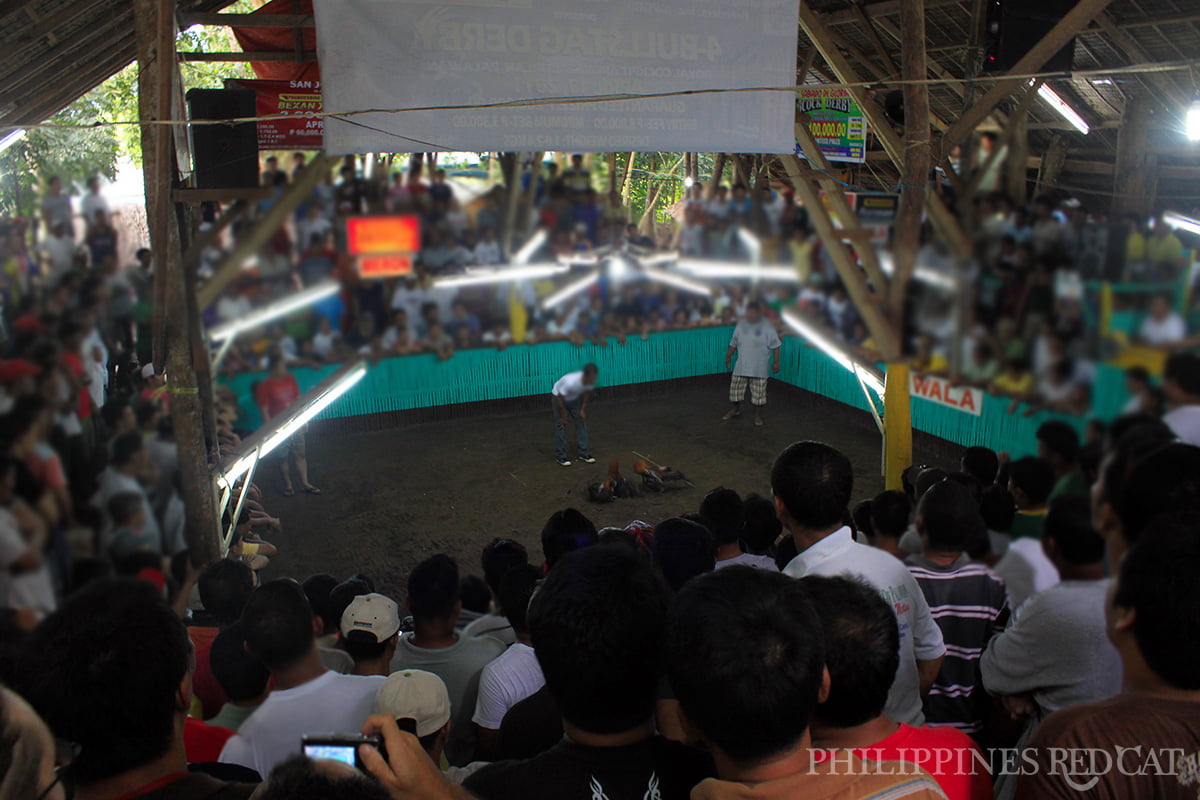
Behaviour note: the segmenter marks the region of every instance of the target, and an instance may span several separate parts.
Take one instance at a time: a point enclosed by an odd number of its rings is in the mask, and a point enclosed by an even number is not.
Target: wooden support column
[[[904,157],[901,172],[901,191],[895,227],[893,253],[895,267],[891,280],[888,302],[891,324],[896,331],[903,331],[908,284],[914,272],[917,253],[920,247],[923,208],[928,190],[931,162],[928,87],[922,82],[926,76],[925,20],[923,0],[901,0],[901,31],[902,35],[901,68],[902,79],[909,82],[904,85],[905,113]]]
[[[1028,105],[1025,105],[1010,117],[1007,132],[1011,137],[1005,169],[1004,182],[1009,197],[1019,204],[1025,203],[1029,198],[1027,177],[1028,173],[1029,140],[1028,133]],[[1037,90],[1030,90],[1030,94],[1035,94]]]
[[[526,190],[520,193],[519,206],[515,228],[523,233],[529,229],[529,224],[537,192],[537,184],[541,173],[544,151],[536,151],[531,154],[530,163],[530,183]]]
[[[1115,219],[1126,213],[1136,213],[1145,218],[1153,212],[1155,177],[1150,162],[1151,156],[1148,152],[1148,137],[1152,113],[1152,104],[1150,96],[1144,92],[1136,92],[1131,95],[1125,107],[1118,139],[1114,171],[1114,196],[1111,218]]]
[[[709,180],[707,187],[707,194],[711,196],[721,183],[722,177],[728,158],[727,153],[715,153],[713,172]]]
[[[506,205],[502,249],[506,258],[511,258],[514,251],[514,242],[517,217],[520,202],[521,190],[521,180],[523,172],[525,154],[521,152],[511,153],[512,158],[508,171]]]
[[[850,255],[818,195],[817,190],[806,175],[806,167],[797,155],[785,155],[781,158],[797,196],[809,212],[810,221],[834,264],[850,297],[881,352],[890,360],[899,356],[899,340],[889,321],[880,308],[879,299],[869,288],[858,266]]]
[[[1009,75],[1024,76],[1038,71],[1077,34],[1085,29],[1113,0],[1080,0],[1077,4],[1036,44],[1009,70]],[[956,144],[960,144],[992,111],[1000,101],[1028,82],[1028,77],[1002,78],[957,120],[949,128],[943,135],[940,158],[945,158]]]
[[[1049,190],[1058,182],[1067,154],[1067,139],[1059,133],[1053,133],[1041,162],[1035,191],[1035,195]]]
[[[186,519],[185,535],[193,565],[200,568],[222,557],[215,491],[209,464],[202,419],[212,410],[203,408],[193,356],[194,327],[200,324],[199,316],[190,313],[189,290],[195,286],[186,279],[181,242],[179,210],[172,200],[171,191],[177,175],[172,144],[172,129],[166,125],[144,125],[141,130],[148,221],[155,260],[155,285],[161,288],[163,306],[163,359],[155,362],[156,371],[166,374],[171,398],[170,406],[179,452],[179,465]],[[171,117],[173,83],[176,75],[175,46],[175,0],[134,0],[139,66],[139,115],[142,120],[165,120]]]

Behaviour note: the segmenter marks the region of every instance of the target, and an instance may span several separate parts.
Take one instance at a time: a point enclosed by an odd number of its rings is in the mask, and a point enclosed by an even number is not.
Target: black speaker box
[[[1067,13],[1075,6],[1077,0],[989,0],[987,11],[983,72],[1007,72]],[[1075,39],[1073,39],[1051,58],[1038,72],[1069,72],[1073,65]]]
[[[257,126],[253,121],[243,123],[211,125],[191,125],[190,132],[194,162],[195,187],[203,189],[223,189],[256,187],[259,181]],[[244,118],[256,116],[256,94],[253,90],[233,89],[190,89],[186,95],[191,120],[204,120]]]

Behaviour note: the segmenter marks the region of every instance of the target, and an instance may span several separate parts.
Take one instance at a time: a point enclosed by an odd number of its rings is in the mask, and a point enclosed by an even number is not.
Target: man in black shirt
[[[574,800],[659,798],[663,800],[686,800],[693,786],[712,773],[712,764],[704,754],[655,735],[653,713],[669,598],[666,589],[651,567],[626,548],[600,545],[577,551],[560,560],[531,600],[528,619],[533,645],[550,691],[562,714],[565,737],[558,745],[531,760],[498,762],[479,770],[464,783],[465,789],[486,800],[537,799]]]

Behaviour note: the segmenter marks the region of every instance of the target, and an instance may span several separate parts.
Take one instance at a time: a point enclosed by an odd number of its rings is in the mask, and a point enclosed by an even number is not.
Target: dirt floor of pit
[[[541,563],[539,531],[551,512],[571,505],[580,508],[600,527],[641,519],[652,523],[695,510],[706,491],[719,485],[769,495],[769,467],[777,452],[793,441],[819,438],[847,452],[855,468],[855,500],[880,492],[880,435],[870,416],[828,399],[772,382],[764,427],[755,428],[748,408],[741,418],[723,424],[727,378],[712,376],[662,385],[649,396],[622,397],[620,389],[591,403],[587,414],[596,464],[561,467],[553,460],[551,409],[514,411],[500,403],[467,417],[360,433],[313,430],[308,449],[311,477],[324,493],[283,498],[275,465],[263,465],[257,476],[267,508],[282,519],[284,532],[272,537],[281,551],[261,577],[303,577],[321,571],[342,577],[360,571],[373,577],[380,591],[400,599],[408,569],[429,555],[444,551],[457,559],[464,573],[480,574],[480,548],[494,536],[518,539],[529,548],[531,559]],[[635,451],[683,471],[696,487],[598,505],[587,501],[586,485],[603,478],[608,461],[620,458],[624,474],[631,475]],[[958,448],[920,435],[915,443],[915,462],[952,467]]]

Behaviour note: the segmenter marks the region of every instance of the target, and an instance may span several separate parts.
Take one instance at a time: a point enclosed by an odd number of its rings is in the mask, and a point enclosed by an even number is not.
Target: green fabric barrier
[[[557,378],[591,361],[599,365],[601,386],[614,386],[723,373],[731,327],[719,327],[653,334],[645,340],[631,336],[623,347],[611,339],[608,347],[561,342],[511,347],[503,351],[488,349],[460,351],[444,363],[429,355],[387,358],[370,367],[364,381],[325,410],[319,418],[333,418],[398,411],[424,407],[548,394]],[[977,417],[918,397],[912,400],[913,428],[965,446],[980,445],[1019,456],[1036,452],[1036,427],[1048,419],[1065,419],[1082,431],[1083,421],[1045,412],[1028,417],[1008,413],[1009,400],[986,395],[981,415]],[[779,380],[866,411],[868,402],[857,380],[838,363],[797,337],[784,338]],[[244,424],[253,428],[262,423],[252,396],[252,385],[266,376],[262,373],[235,375],[224,382],[239,395]],[[1096,384],[1106,387],[1096,395],[1106,409],[1116,407],[1116,412],[1103,414],[1104,419],[1115,415],[1125,402],[1121,370],[1101,367]],[[302,391],[307,391],[337,367],[318,368],[293,371]]]
[[[721,373],[732,328],[720,327],[654,334],[645,339],[630,336],[623,347],[611,339],[607,347],[556,342],[532,346],[513,346],[504,350],[478,349],[457,352],[444,363],[431,354],[386,358],[371,366],[359,385],[325,409],[318,419],[391,412],[434,406],[549,394],[556,379],[590,362],[599,365],[601,386],[624,385]],[[265,377],[265,373],[244,373],[223,381],[238,395],[244,425],[253,429],[261,424],[261,416],[253,400],[252,385]],[[302,368],[293,371],[302,392],[306,392],[338,367],[330,366],[319,369]]]

